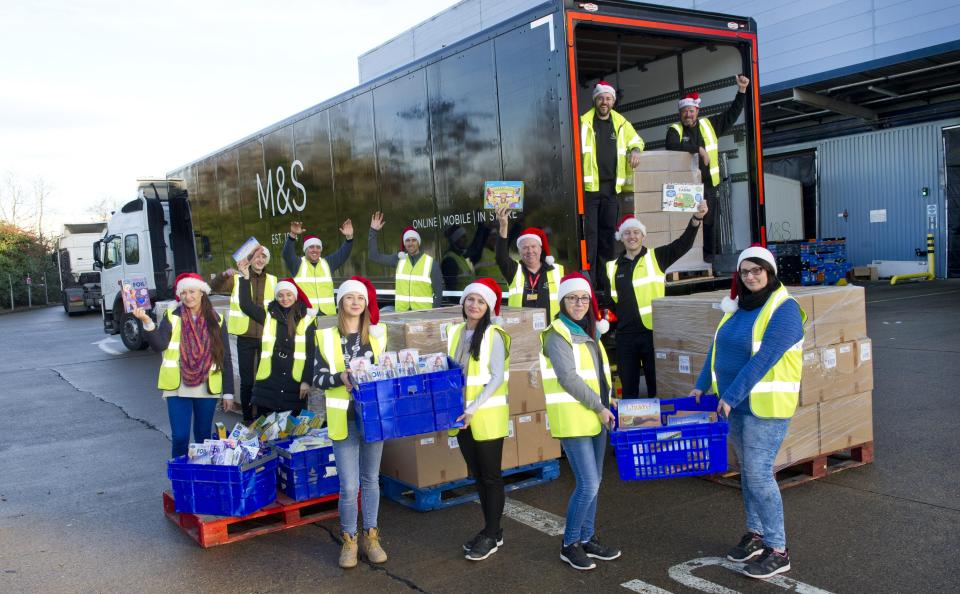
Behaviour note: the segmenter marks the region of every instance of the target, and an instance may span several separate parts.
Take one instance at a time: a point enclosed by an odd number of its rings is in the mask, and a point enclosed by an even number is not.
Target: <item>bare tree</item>
[[[29,219],[33,217],[27,196],[18,178],[11,172],[7,172],[5,176],[2,191],[0,195],[0,219],[8,223],[21,228],[27,228]]]
[[[113,212],[117,210],[119,200],[113,197],[101,196],[98,201],[87,208],[87,212],[93,220],[91,222],[102,222],[107,221]]]
[[[52,193],[52,186],[44,180],[43,176],[38,176],[33,179],[33,205],[35,213],[36,232],[39,237],[43,238],[43,218],[46,211],[47,204],[47,200]]]

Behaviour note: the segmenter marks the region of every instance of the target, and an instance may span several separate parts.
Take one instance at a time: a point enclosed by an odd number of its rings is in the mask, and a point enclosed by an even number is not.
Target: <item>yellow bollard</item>
[[[915,279],[935,280],[935,252],[934,235],[931,233],[927,233],[927,251],[926,251],[928,266],[928,271],[924,273],[917,273],[893,276],[889,284],[894,285],[900,280]]]

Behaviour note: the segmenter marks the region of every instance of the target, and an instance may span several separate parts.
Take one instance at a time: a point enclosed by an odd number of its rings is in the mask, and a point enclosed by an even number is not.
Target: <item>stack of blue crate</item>
[[[832,285],[845,278],[850,270],[845,239],[841,238],[815,241],[787,242],[767,245],[776,258],[778,269],[778,276],[787,285]]]

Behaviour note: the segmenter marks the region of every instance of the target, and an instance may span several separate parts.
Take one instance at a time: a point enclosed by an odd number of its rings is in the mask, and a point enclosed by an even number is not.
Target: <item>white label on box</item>
[[[520,323],[522,318],[518,317],[505,317],[504,320],[505,325],[515,325]]]
[[[865,362],[870,360],[872,356],[872,344],[868,342],[860,343],[860,351],[859,358],[861,362]]]
[[[532,422],[533,420],[533,416],[531,415],[522,415],[524,416],[519,416],[517,419],[518,423],[525,423]]]
[[[887,221],[887,209],[880,209],[878,210],[869,210],[869,223],[883,223]]]
[[[447,333],[448,327],[453,324],[447,323],[442,323],[440,327],[440,336],[443,341],[448,341],[448,335]]]
[[[549,415],[546,415],[545,413],[545,423],[546,429],[548,433],[550,432]]]
[[[539,312],[533,315],[533,330],[544,330],[546,327],[546,314],[543,312]]]
[[[334,453],[331,452],[329,455],[328,460],[328,462],[335,462],[335,457]]]
[[[663,360],[667,359],[667,353],[658,351],[656,353],[656,358],[659,359],[663,359]]]
[[[411,333],[416,333],[423,332],[424,330],[424,326],[420,325],[413,325],[407,327],[407,331]]]
[[[335,466],[329,466],[325,468],[325,471],[324,478],[335,476],[338,474],[337,469]]]
[[[432,445],[436,442],[434,437],[428,437],[426,438],[422,438],[420,441],[420,445],[423,446]]]
[[[815,361],[816,359],[816,351],[809,351],[804,353],[803,357],[804,363],[810,363]]]
[[[680,355],[678,358],[678,369],[679,373],[690,374],[690,357],[686,355]]]
[[[847,353],[851,352],[853,346],[849,345],[842,345],[838,347],[839,353]]]
[[[448,437],[448,447],[451,449],[458,449],[459,447],[459,443],[457,438],[455,437]]]
[[[721,304],[719,303],[713,303],[712,306],[713,309],[721,309]]]
[[[512,418],[508,423],[508,438],[510,438],[514,437],[514,424]]]
[[[822,364],[825,369],[832,369],[836,367],[837,363],[837,356],[836,349],[832,348],[828,348],[822,350]]]

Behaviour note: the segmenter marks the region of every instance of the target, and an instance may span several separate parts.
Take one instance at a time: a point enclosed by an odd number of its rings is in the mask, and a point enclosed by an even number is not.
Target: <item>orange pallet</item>
[[[849,469],[859,467],[873,462],[874,458],[873,441],[833,452],[823,453],[813,457],[795,462],[777,472],[775,477],[781,490],[795,486]],[[740,475],[739,470],[733,470],[726,473],[703,477],[713,482],[735,488],[740,488]]]
[[[172,494],[168,491],[163,491],[163,511],[169,519],[204,548],[245,540],[261,535],[338,517],[338,493],[298,502],[294,501],[280,492],[276,501],[258,511],[243,517],[218,516],[176,512]]]

